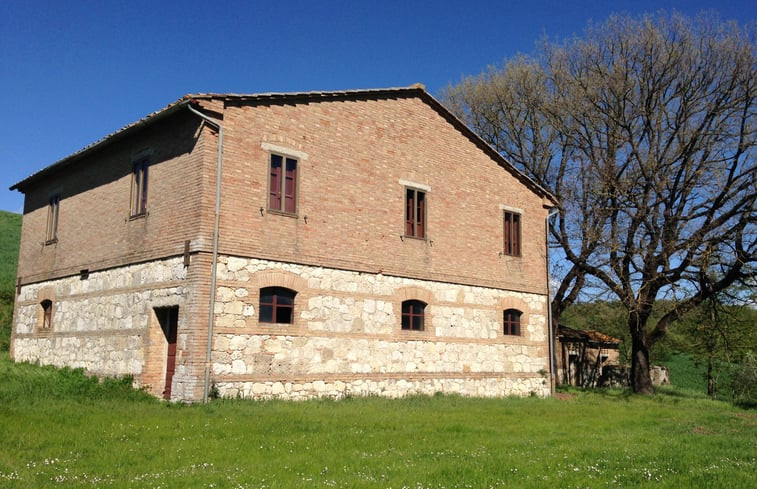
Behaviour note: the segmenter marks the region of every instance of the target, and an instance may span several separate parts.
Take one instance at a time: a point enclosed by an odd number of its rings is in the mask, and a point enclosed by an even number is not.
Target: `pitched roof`
[[[26,187],[50,174],[71,164],[95,150],[128,136],[141,128],[163,119],[175,113],[185,106],[200,100],[218,99],[233,103],[249,103],[288,104],[343,100],[367,100],[418,97],[428,105],[501,166],[510,172],[536,194],[550,201],[553,205],[557,205],[558,201],[553,194],[519,170],[425,90],[423,84],[415,84],[407,87],[374,89],[366,89],[335,91],[323,91],[249,94],[207,93],[188,94],[163,108],[148,115],[137,121],[127,125],[16,183],[9,189],[23,192]]]
[[[175,113],[190,101],[186,96],[161,109],[151,113],[146,116],[115,131],[71,154],[36,172],[11,186],[9,190],[18,190],[23,192],[28,185],[40,180],[46,176],[61,169],[66,167],[97,149],[113,143],[129,135],[140,128],[153,123]]]
[[[616,346],[622,342],[622,340],[594,330],[579,330],[568,327],[564,325],[558,325],[558,339],[562,340],[564,339],[569,342],[580,342],[594,345],[609,346]]]

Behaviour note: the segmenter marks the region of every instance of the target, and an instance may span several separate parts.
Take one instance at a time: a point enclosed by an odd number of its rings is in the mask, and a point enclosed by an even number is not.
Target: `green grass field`
[[[21,215],[0,211],[0,290],[12,289],[15,285],[16,271],[19,248],[19,243],[21,227]]]
[[[129,379],[100,382],[75,370],[11,363],[6,352],[0,352],[0,488],[289,488],[312,487],[375,488],[597,488],[601,487],[708,488],[757,488],[757,413],[705,399],[702,374],[686,356],[672,357],[669,365],[674,386],[651,398],[631,396],[622,391],[570,392],[554,399],[472,399],[444,396],[399,399],[367,398],[294,403],[220,400],[206,405],[171,405],[131,389]],[[21,216],[0,212],[0,350],[7,350]]]
[[[377,488],[597,488],[601,487],[708,488],[757,488],[757,413],[672,390],[652,398],[634,397],[619,391],[591,393],[573,392],[560,399],[517,398],[485,400],[443,396],[399,399],[363,398],[334,401],[285,402],[215,401],[205,405],[174,405],[163,403],[128,388],[128,382],[99,383],[74,370],[11,364],[6,353],[0,355],[0,488],[78,487],[171,488],[289,488],[310,487]]]
[[[15,286],[19,248],[19,241],[21,229],[21,215],[0,211],[0,352],[8,350],[13,310],[14,288]]]

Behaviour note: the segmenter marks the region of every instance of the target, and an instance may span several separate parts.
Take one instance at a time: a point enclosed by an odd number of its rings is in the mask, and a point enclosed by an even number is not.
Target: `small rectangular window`
[[[425,309],[427,304],[418,300],[408,300],[402,302],[402,306],[401,329],[404,330],[423,331],[424,327]]]
[[[148,170],[150,161],[146,158],[138,161],[133,164],[132,183],[131,208],[131,216],[136,217],[145,215],[147,210]]]
[[[417,189],[406,188],[406,198],[405,235],[409,237],[425,238],[426,224],[426,215],[425,192]]]
[[[42,311],[42,315],[41,328],[44,330],[50,330],[52,327],[52,320],[53,304],[51,300],[45,298],[40,304]]]
[[[295,214],[297,209],[296,203],[297,193],[297,165],[298,161],[294,158],[286,157],[276,154],[270,154],[269,202],[269,209],[286,213]]]
[[[53,243],[57,241],[57,232],[59,217],[60,195],[56,195],[51,197],[48,204],[48,210],[46,232],[46,243]]]
[[[520,214],[514,213],[515,212],[504,211],[504,254],[512,256],[521,256],[521,237]]]
[[[520,335],[521,325],[520,323],[522,314],[520,311],[513,309],[509,309],[504,311],[503,315],[504,329],[504,335]]]
[[[260,290],[259,321],[263,323],[293,324],[293,319],[295,291],[281,287],[267,287]]]

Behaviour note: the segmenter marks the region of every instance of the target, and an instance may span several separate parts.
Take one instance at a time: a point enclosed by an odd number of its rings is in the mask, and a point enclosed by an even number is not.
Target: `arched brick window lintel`
[[[498,303],[498,308],[501,312],[502,324],[502,328],[501,332],[505,335],[524,335],[529,324],[530,316],[528,312],[529,308],[528,304],[523,300],[516,297],[504,297]]]
[[[275,287],[273,286],[283,287],[300,292],[308,288],[308,284],[307,280],[300,276],[293,273],[282,270],[267,270],[254,274],[251,278],[251,285],[256,288]]]

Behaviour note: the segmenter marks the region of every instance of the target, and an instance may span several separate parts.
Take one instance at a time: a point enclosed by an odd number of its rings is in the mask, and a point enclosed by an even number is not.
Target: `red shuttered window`
[[[504,254],[512,256],[521,256],[521,236],[520,215],[516,213],[505,211],[504,214]]]
[[[46,232],[46,244],[54,243],[57,242],[57,232],[59,216],[60,202],[60,195],[56,195],[51,197],[48,204],[48,210]]]
[[[421,238],[425,238],[426,224],[426,205],[425,192],[416,189],[406,188],[406,205],[405,228],[405,235],[409,237]]]
[[[271,153],[270,166],[269,195],[269,209],[286,213],[295,214],[297,209],[297,159],[286,157]]]
[[[131,206],[131,216],[136,217],[145,215],[147,210],[148,170],[149,166],[149,159],[141,159],[133,164],[132,183]]]

